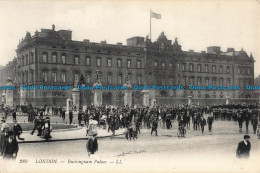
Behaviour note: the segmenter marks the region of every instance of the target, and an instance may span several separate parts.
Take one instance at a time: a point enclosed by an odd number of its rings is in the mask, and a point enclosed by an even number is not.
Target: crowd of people
[[[136,139],[141,132],[141,127],[150,130],[151,128],[151,135],[158,136],[158,128],[159,124],[168,130],[173,128],[172,121],[177,121],[177,129],[183,132],[184,128],[196,130],[201,130],[201,133],[204,133],[206,124],[208,127],[208,131],[212,132],[212,126],[214,121],[220,121],[225,120],[238,122],[240,132],[242,131],[243,123],[244,121],[247,133],[250,120],[255,134],[256,133],[258,122],[258,107],[254,105],[230,104],[232,105],[219,105],[209,106],[187,105],[161,106],[148,107],[150,106],[139,106],[134,108],[129,106],[119,107],[108,107],[104,106],[96,107],[92,105],[88,106],[85,110],[80,109],[77,111],[75,117],[75,110],[71,109],[68,114],[69,121],[70,125],[76,119],[79,126],[86,126],[88,130],[92,128],[91,124],[95,124],[97,126],[102,126],[114,135],[116,130],[122,128],[126,129],[125,136],[127,140]],[[33,135],[36,129],[38,132],[37,136],[47,135],[51,139],[50,131],[51,132],[50,118],[53,115],[59,115],[64,121],[66,117],[65,111],[60,107],[57,109],[52,107],[37,108],[30,105],[22,110],[27,110],[28,122],[34,123],[34,127],[31,133]],[[5,148],[4,149],[5,141],[10,138],[15,142],[17,137],[19,141],[24,139],[20,137],[22,130],[21,126],[16,122],[17,111],[21,110],[21,107],[12,110],[7,108],[3,108],[2,111],[4,115],[2,118],[1,133],[1,151],[3,156],[6,151],[10,151]],[[89,153],[92,153],[98,149],[96,139],[97,133],[90,134],[86,134],[90,136],[87,146]],[[13,131],[9,132],[5,126],[9,126],[5,122],[8,115],[12,116],[14,123]],[[48,117],[44,119],[44,115]],[[45,134],[45,130],[47,130],[47,134]],[[16,148],[14,151],[17,153]],[[12,145],[16,145],[13,142]],[[50,113],[51,110],[52,115]]]

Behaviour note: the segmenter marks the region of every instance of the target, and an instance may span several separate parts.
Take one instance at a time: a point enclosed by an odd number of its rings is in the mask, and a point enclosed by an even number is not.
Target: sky
[[[126,45],[126,39],[135,36],[145,36],[149,34],[150,28],[150,9],[155,12],[161,15],[161,19],[152,19],[152,41],[156,40],[163,30],[168,39],[174,40],[176,36],[184,51],[193,50],[196,52],[206,51],[207,46],[220,46],[223,53],[229,47],[235,48],[235,50],[241,50],[242,47],[248,54],[252,53],[255,60],[255,77],[260,74],[260,55],[260,1],[254,0],[250,0],[246,1],[242,0],[213,0],[209,1],[203,0],[149,1],[145,0],[141,1],[107,1],[69,1],[31,1],[12,1],[0,0],[0,65],[4,65],[14,58],[16,54],[15,50],[21,38],[25,36],[27,30],[33,35],[36,30],[40,31],[42,28],[51,29],[52,24],[55,24],[57,30],[63,29],[72,31],[72,40],[81,41],[88,38],[91,42],[98,42],[106,40],[108,44],[115,44],[119,41]]]

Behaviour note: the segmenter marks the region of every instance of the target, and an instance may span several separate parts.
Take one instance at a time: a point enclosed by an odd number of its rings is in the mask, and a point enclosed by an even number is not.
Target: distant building
[[[83,83],[91,86],[97,81],[96,70],[101,72],[100,80],[103,85],[109,85],[114,86],[123,85],[126,80],[133,85],[184,86],[184,90],[150,90],[150,104],[168,104],[187,103],[187,97],[192,96],[193,102],[201,104],[206,104],[225,103],[224,99],[228,96],[235,99],[242,98],[250,98],[255,97],[253,93],[245,89],[246,85],[254,85],[254,60],[252,56],[248,56],[244,50],[236,51],[232,48],[228,48],[226,52],[222,52],[220,47],[215,46],[207,48],[207,52],[182,51],[177,39],[172,43],[162,32],[155,42],[143,37],[134,37],[127,39],[127,46],[120,43],[114,45],[108,44],[104,40],[100,43],[94,43],[85,38],[83,41],[76,41],[72,40],[72,31],[66,30],[55,31],[55,26],[51,29],[42,29],[41,32],[36,31],[32,37],[28,31],[25,37],[17,47],[17,57],[12,61],[13,65],[8,65],[1,68],[1,81],[3,82],[7,76],[11,76],[14,80],[18,90],[16,95],[18,99],[17,104],[30,104],[38,106],[42,106],[47,104],[53,106],[66,105],[66,99],[71,97],[71,90],[19,90],[22,85],[29,86],[49,85],[68,86],[73,88],[75,84]],[[103,90],[103,105],[118,105],[123,106],[124,98],[124,91],[112,90]],[[189,85],[200,86],[240,86],[241,90],[189,90]],[[82,101],[83,105],[89,105],[93,103],[93,91],[89,90],[84,90],[82,94]],[[142,90],[132,90],[133,105],[142,105]]]

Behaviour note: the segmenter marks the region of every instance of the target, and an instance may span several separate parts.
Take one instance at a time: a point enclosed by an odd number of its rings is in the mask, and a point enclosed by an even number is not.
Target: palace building
[[[131,92],[131,105],[143,105],[143,100],[144,94],[142,90],[133,90],[134,85],[145,86],[183,86],[183,89],[169,90],[149,90],[149,105],[160,104],[169,104],[186,103],[189,96],[194,102],[200,104],[223,103],[227,96],[234,99],[244,99],[254,97],[253,91],[246,91],[246,85],[254,85],[254,58],[246,53],[243,49],[236,51],[232,48],[228,48],[226,52],[222,52],[220,47],[215,46],[207,48],[207,52],[183,51],[176,38],[174,42],[168,40],[163,31],[156,41],[152,43],[149,38],[139,37],[134,37],[127,39],[127,46],[121,43],[113,44],[107,44],[105,40],[100,43],[94,43],[85,38],[83,41],[76,41],[72,40],[72,31],[66,30],[62,30],[56,31],[54,24],[52,29],[41,29],[40,33],[37,30],[33,36],[28,31],[25,36],[16,48],[17,57],[5,66],[0,67],[1,75],[0,81],[3,86],[8,78],[12,78],[13,83],[16,87],[16,91],[14,91],[14,105],[24,105],[31,104],[35,106],[41,106],[46,105],[55,106],[66,105],[66,99],[72,98],[72,90],[77,84],[81,84],[85,86],[91,86],[99,80],[103,86],[120,86],[124,85],[126,81],[132,87]],[[105,105],[114,105],[123,106],[124,102],[125,90],[102,90],[102,103]],[[83,90],[80,92],[81,100],[81,105],[89,105],[94,103],[94,92],[91,90]],[[192,85],[197,86],[239,86],[240,89],[226,90],[204,90],[200,89],[194,90],[189,89]],[[22,90],[21,87],[40,86],[40,85],[51,86],[60,86],[69,87],[72,89],[53,90]]]

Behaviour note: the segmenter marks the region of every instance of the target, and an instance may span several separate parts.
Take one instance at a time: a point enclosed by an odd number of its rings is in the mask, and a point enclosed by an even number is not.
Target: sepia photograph
[[[260,173],[260,33],[260,0],[150,0],[39,0],[26,0],[14,1],[0,0],[0,156],[0,173],[23,173],[124,172],[151,173],[155,172],[176,173]]]

